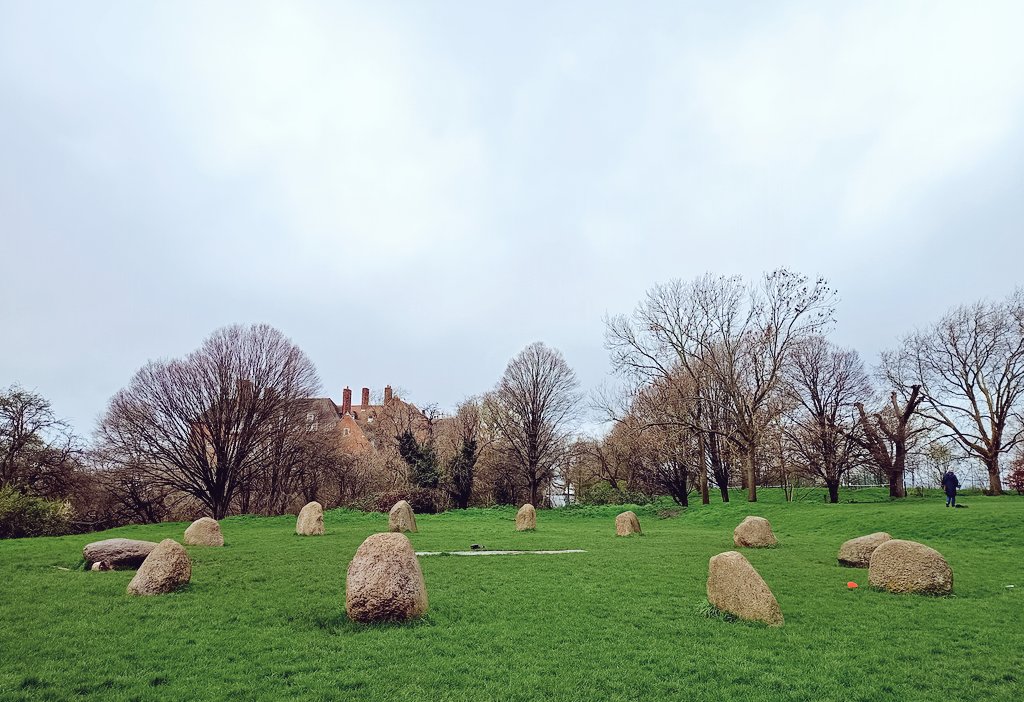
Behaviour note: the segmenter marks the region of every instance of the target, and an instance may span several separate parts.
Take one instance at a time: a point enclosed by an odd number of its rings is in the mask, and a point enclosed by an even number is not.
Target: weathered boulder
[[[753,516],[748,516],[734,529],[734,544],[739,547],[762,548],[776,546],[778,542],[772,531],[769,521],[761,517]]]
[[[617,536],[629,536],[633,534],[642,534],[640,524],[636,514],[632,511],[626,511],[617,516],[615,522]]]
[[[323,516],[323,507],[319,502],[313,501],[304,506],[298,515],[296,527],[296,533],[304,536],[323,535],[325,532]]]
[[[103,563],[106,567],[101,566],[100,570],[119,569],[137,569],[157,545],[157,542],[119,538],[113,538],[87,544],[83,549],[83,557],[87,564]]]
[[[210,546],[224,546],[224,539],[217,521],[209,517],[202,517],[191,524],[184,532],[184,543],[187,545]]]
[[[413,510],[408,501],[401,500],[393,506],[389,514],[389,531],[394,532],[417,532],[417,527]]]
[[[953,581],[953,573],[947,562],[938,551],[919,543],[905,540],[891,539],[878,546],[871,555],[869,563],[869,584],[874,587],[896,593],[913,593],[935,595],[946,595],[952,591]]]
[[[745,557],[738,552],[728,551],[710,558],[707,585],[707,597],[709,602],[720,611],[726,612],[742,619],[761,622],[774,626],[780,626],[785,622],[777,600],[763,579]]]
[[[878,532],[848,540],[841,545],[837,556],[839,564],[846,567],[867,568],[872,554],[877,547],[883,543],[892,539],[890,534],[883,532]]]
[[[361,544],[347,569],[346,590],[346,612],[351,619],[358,622],[401,621],[421,617],[428,609],[427,593],[421,568],[409,539],[403,533],[388,533],[372,534]]]
[[[516,525],[515,527],[517,531],[524,531],[536,529],[536,510],[532,504],[524,504],[517,513],[516,518]]]
[[[169,593],[189,583],[191,576],[191,561],[184,547],[173,539],[165,539],[156,546],[145,560],[127,587],[127,593],[135,595],[153,595]]]

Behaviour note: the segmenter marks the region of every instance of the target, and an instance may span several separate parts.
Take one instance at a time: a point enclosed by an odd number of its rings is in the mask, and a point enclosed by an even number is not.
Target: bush
[[[1016,461],[1013,469],[1008,476],[1007,481],[1008,486],[1019,494],[1024,495],[1024,461]]]
[[[367,511],[387,513],[400,500],[407,500],[416,514],[433,514],[445,511],[448,507],[447,497],[441,490],[424,488],[410,488],[403,490],[395,490],[372,494],[351,503],[351,508]]]
[[[628,504],[643,505],[651,502],[650,497],[640,492],[614,487],[606,481],[602,481],[580,491],[575,502],[581,505],[617,505]]]
[[[0,538],[15,538],[31,536],[53,536],[73,533],[73,512],[69,503],[60,501],[54,501],[25,495],[10,487],[0,489]]]

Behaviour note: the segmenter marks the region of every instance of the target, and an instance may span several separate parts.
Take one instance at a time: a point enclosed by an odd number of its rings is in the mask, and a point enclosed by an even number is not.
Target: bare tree
[[[837,348],[823,337],[814,335],[795,346],[786,373],[791,396],[795,401],[795,411],[788,412],[787,422],[782,425],[782,432],[790,448],[790,455],[796,458],[804,473],[823,480],[828,490],[830,502],[837,503],[839,486],[844,474],[856,465],[860,457],[860,443],[855,435],[857,424],[855,405],[871,394],[870,381],[857,351]]]
[[[165,362],[151,362],[138,371],[128,386],[113,397],[97,433],[108,454],[136,462],[148,479],[196,497],[218,520],[228,514],[237,493],[257,477],[282,436],[305,432],[304,408],[300,400],[314,395],[320,386],[314,365],[298,347],[277,330],[266,325],[235,325],[215,331],[198,349],[182,359]]]
[[[485,430],[481,399],[472,396],[459,404],[454,415],[436,421],[436,444],[440,462],[444,473],[444,485],[454,505],[461,509],[468,507],[472,496],[476,474],[476,465],[484,451],[488,448],[493,439]]]
[[[531,503],[539,504],[542,488],[550,482],[565,451],[570,426],[577,415],[581,399],[575,374],[558,350],[537,342],[528,346],[511,360],[496,387],[486,398],[487,414],[503,441],[501,447],[527,488]]]
[[[56,417],[48,400],[37,393],[25,390],[15,385],[0,393],[0,487],[12,486],[46,497],[64,497],[70,489],[79,449],[78,442],[66,422]]]
[[[1020,420],[1021,401],[1024,394],[1024,290],[1018,290],[1006,301],[977,303],[954,308],[932,326],[905,337],[899,350],[883,355],[883,368],[890,382],[901,388],[919,384],[924,400],[917,410],[921,416],[943,429],[967,454],[981,460],[988,473],[990,494],[1001,494],[1000,457],[1024,439],[1024,429]]]
[[[861,433],[857,435],[861,444],[884,475],[888,476],[890,497],[901,498],[906,496],[905,480],[907,457],[919,437],[929,430],[921,421],[914,422],[915,414],[923,399],[919,385],[910,386],[908,396],[901,403],[895,390],[890,395],[888,404],[881,407],[879,411],[869,414],[861,402],[855,403],[860,422]]]
[[[765,275],[756,285],[745,285],[739,276],[726,277],[706,275],[689,283],[677,280],[653,288],[631,316],[616,316],[607,320],[606,344],[617,372],[648,383],[659,378],[669,383],[688,375],[697,388],[715,387],[729,414],[730,432],[718,436],[732,444],[743,459],[749,501],[755,501],[758,472],[758,449],[762,433],[782,409],[778,398],[782,385],[782,373],[792,347],[801,340],[822,331],[833,319],[835,293],[822,278],[810,283],[806,277],[781,268]],[[706,424],[699,429],[716,431]]]

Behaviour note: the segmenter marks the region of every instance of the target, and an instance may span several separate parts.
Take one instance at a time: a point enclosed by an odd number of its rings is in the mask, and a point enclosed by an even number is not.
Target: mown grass
[[[543,556],[429,557],[421,559],[430,598],[430,614],[417,624],[362,627],[349,622],[344,615],[344,570],[361,540],[386,526],[386,515],[329,511],[325,537],[295,537],[293,517],[225,519],[225,548],[189,548],[194,561],[192,585],[176,595],[134,599],[124,593],[132,572],[93,573],[77,569],[84,543],[112,536],[180,539],[185,523],[127,527],[100,534],[0,542],[0,699],[231,700],[622,700],[1021,700],[1024,692],[1024,498],[966,497],[969,509],[946,510],[939,495],[893,503],[870,491],[843,496],[866,502],[826,505],[817,494],[787,505],[777,492],[763,491],[762,502],[696,505],[673,516],[668,504],[635,508],[644,530],[643,537],[615,538],[613,522],[620,506],[539,511],[537,532],[515,533],[513,509],[485,509],[418,517],[420,532],[411,536],[417,550],[465,549],[475,542],[494,549],[587,549],[587,553]],[[748,513],[771,520],[781,547],[745,553],[776,593],[787,621],[777,630],[709,615],[705,587],[708,557],[732,548],[732,528]],[[892,596],[868,589],[866,571],[840,568],[834,558],[842,540],[879,530],[934,546],[954,567],[954,597]]]

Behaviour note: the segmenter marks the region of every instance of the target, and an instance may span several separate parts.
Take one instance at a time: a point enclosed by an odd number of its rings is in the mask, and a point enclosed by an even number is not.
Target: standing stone
[[[127,588],[127,593],[135,595],[155,595],[168,593],[178,589],[190,581],[191,573],[191,561],[184,547],[172,539],[165,539],[156,546],[143,563]]]
[[[883,532],[877,532],[868,535],[851,539],[843,543],[839,550],[837,558],[840,565],[848,567],[867,568],[872,554],[877,547],[883,543],[892,539],[890,534]]]
[[[716,555],[710,559],[707,586],[707,597],[709,602],[720,611],[726,612],[742,619],[762,622],[772,626],[780,626],[785,622],[777,601],[770,589],[755,569],[743,555],[733,550]]]
[[[615,522],[617,536],[629,536],[633,534],[642,534],[641,528],[636,514],[632,511],[626,511],[617,516]]]
[[[358,622],[401,621],[417,618],[425,614],[428,608],[427,592],[421,568],[409,539],[403,533],[378,533],[370,536],[361,544],[347,569],[346,590],[346,612],[351,619]]]
[[[871,555],[869,565],[869,585],[898,594],[911,593],[934,595],[947,595],[952,591],[953,581],[953,573],[947,562],[939,552],[924,545],[913,541],[891,539],[878,546]]]
[[[184,536],[184,543],[187,545],[210,546],[224,546],[224,539],[217,521],[209,517],[203,517],[193,522],[185,531]]]
[[[304,506],[298,515],[296,527],[296,533],[305,536],[323,535],[325,531],[323,517],[323,507],[319,502],[313,501]]]
[[[775,547],[778,542],[772,531],[769,521],[761,517],[753,516],[748,516],[734,529],[734,545],[741,547],[758,548]]]
[[[402,533],[405,532],[417,532],[417,528],[414,513],[409,503],[405,500],[401,500],[392,507],[389,514],[389,531]]]
[[[87,544],[83,549],[83,557],[87,564],[101,563],[105,565],[98,570],[123,569],[137,569],[157,545],[156,542],[119,538],[113,538]]]
[[[536,510],[532,504],[527,503],[520,508],[516,516],[516,531],[536,530]]]

